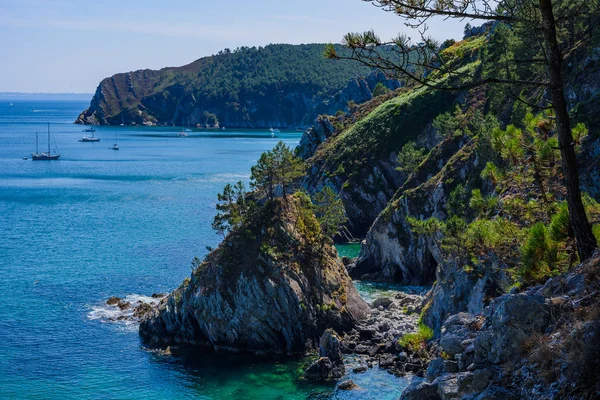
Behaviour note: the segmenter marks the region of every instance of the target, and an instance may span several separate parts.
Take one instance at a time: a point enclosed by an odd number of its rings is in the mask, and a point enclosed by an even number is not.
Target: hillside
[[[117,74],[101,81],[88,107],[79,117],[75,123],[109,125],[128,124],[162,125],[213,125],[217,120],[221,127],[268,127],[291,128],[310,125],[318,113],[333,113],[347,104],[337,104],[335,94],[348,86],[351,78],[368,76],[370,69],[349,61],[331,63],[322,56],[324,44],[292,45],[279,44],[256,48],[243,47],[233,51],[225,50],[216,55],[199,59],[188,65],[157,70],[144,70]],[[378,81],[386,81],[385,77],[378,76],[365,84],[351,85],[354,95],[341,97],[361,102],[371,98],[370,91]],[[398,83],[386,83],[393,88],[399,87]]]

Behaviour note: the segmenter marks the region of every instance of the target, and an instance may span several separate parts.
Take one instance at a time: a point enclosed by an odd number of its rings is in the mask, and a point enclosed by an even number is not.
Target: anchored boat
[[[39,140],[37,131],[36,133],[36,152],[32,154],[32,160],[57,160],[60,158],[60,154],[57,153],[53,154],[51,152],[51,147],[50,143],[51,139],[50,129],[50,125],[48,122],[48,151],[39,153]]]

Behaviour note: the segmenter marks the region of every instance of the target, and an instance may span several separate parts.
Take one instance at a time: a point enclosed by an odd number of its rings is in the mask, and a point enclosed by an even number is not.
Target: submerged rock
[[[305,198],[299,194],[282,199],[276,199],[262,208],[241,228],[230,233],[220,246],[206,257],[204,261],[183,284],[160,303],[140,325],[140,334],[151,347],[163,347],[174,344],[205,347],[222,351],[285,355],[300,354],[315,346],[323,331],[329,327],[340,331],[349,330],[368,315],[370,308],[361,298],[344,268],[330,239],[321,236],[319,224],[313,214],[306,212]]]

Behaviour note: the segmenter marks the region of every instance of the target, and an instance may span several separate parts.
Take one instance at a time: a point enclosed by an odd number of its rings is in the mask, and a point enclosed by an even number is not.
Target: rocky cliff
[[[489,399],[567,399],[597,398],[600,394],[599,378],[600,368],[600,352],[597,344],[600,339],[600,251],[596,255],[567,274],[552,278],[542,285],[536,286],[520,293],[509,293],[496,298],[486,307],[478,313],[457,313],[445,319],[439,344],[441,357],[431,361],[427,370],[427,380],[410,385],[402,395],[402,399],[461,399],[466,398]]]
[[[362,300],[338,257],[330,239],[323,237],[312,211],[307,211],[302,196],[296,195],[270,202],[239,229],[232,232],[217,249],[210,253],[183,284],[166,298],[140,325],[140,333],[150,346],[161,347],[172,345],[200,346],[220,351],[244,352],[285,355],[302,354],[308,349],[316,347],[321,334],[328,328],[344,331],[352,328],[370,313],[368,305]]]

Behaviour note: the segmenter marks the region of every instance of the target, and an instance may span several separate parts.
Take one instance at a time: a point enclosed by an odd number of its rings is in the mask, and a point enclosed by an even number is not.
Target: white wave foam
[[[99,320],[102,322],[119,323],[135,330],[139,322],[134,316],[134,311],[135,307],[143,303],[149,304],[153,306],[157,305],[161,299],[138,294],[130,294],[122,298],[122,302],[128,302],[131,306],[123,311],[116,305],[108,305],[104,303],[100,305],[94,305],[90,306],[90,310],[87,315],[88,320]]]

